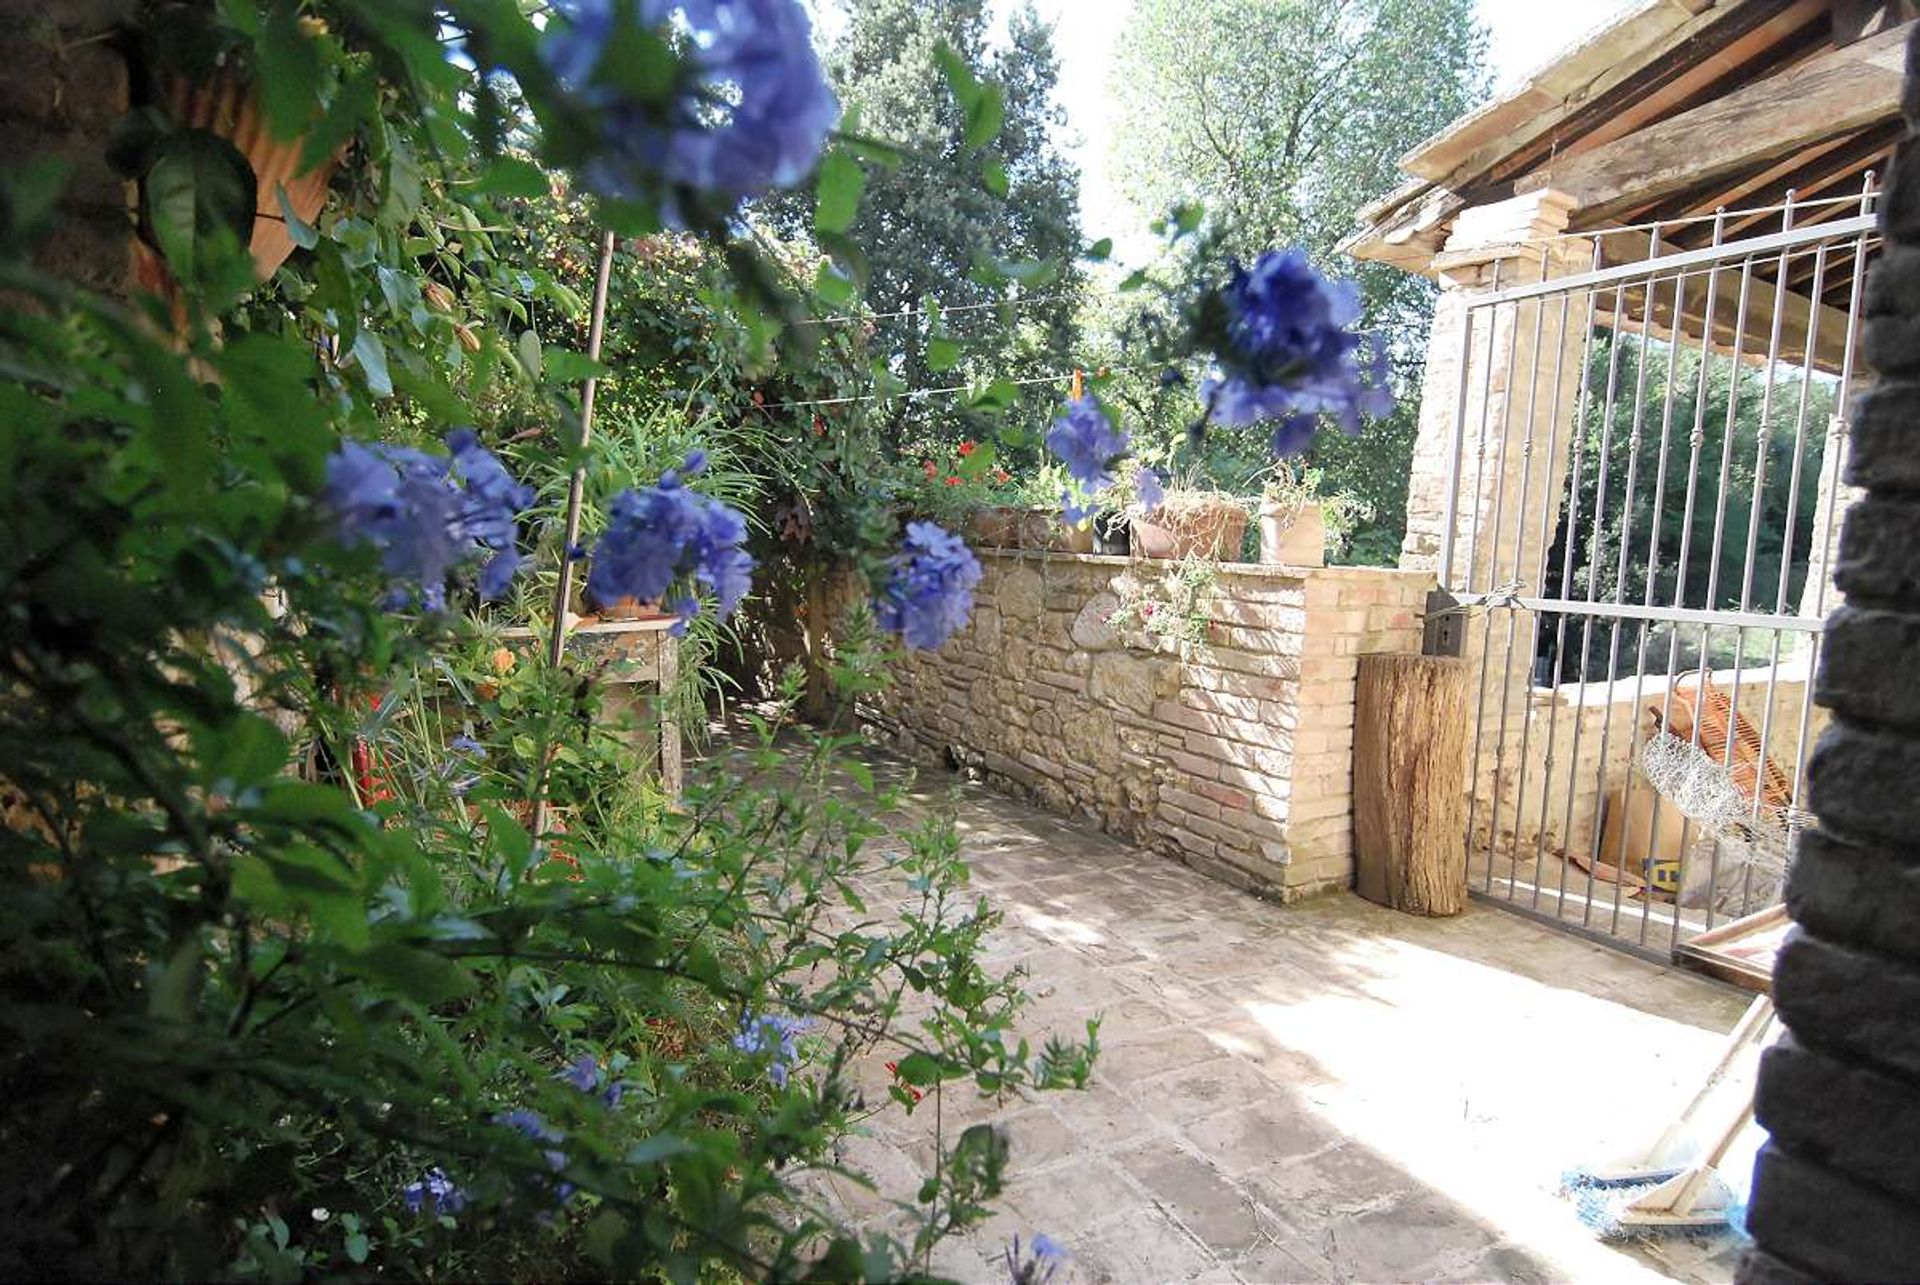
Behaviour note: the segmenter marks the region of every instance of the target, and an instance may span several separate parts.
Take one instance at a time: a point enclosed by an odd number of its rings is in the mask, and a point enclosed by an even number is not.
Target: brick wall
[[[1220,563],[1208,602],[1209,642],[1183,657],[1176,646],[1141,635],[1120,635],[1106,621],[1130,582],[1150,586],[1168,565],[1111,557],[981,551],[985,574],[969,626],[937,653],[910,658],[869,720],[911,754],[974,770],[1047,806],[1088,816],[1105,830],[1267,895],[1291,898],[1351,880],[1351,771],[1356,655],[1375,651],[1417,651],[1429,574],[1366,568],[1290,568]]]

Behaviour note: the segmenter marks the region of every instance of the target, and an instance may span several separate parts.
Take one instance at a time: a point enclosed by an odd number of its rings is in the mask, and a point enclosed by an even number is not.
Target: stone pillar
[[[1787,906],[1797,925],[1775,964],[1774,995],[1789,1035],[1763,1058],[1757,1089],[1757,1115],[1772,1136],[1757,1160],[1748,1224],[1756,1243],[1738,1274],[1749,1285],[1825,1280],[1908,1280],[1920,1267],[1920,976],[1920,655],[1920,306],[1920,90],[1910,43],[1905,102],[1910,135],[1896,156],[1881,220],[1887,246],[1868,283],[1864,356],[1880,378],[1858,402],[1851,429],[1845,479],[1864,495],[1845,515],[1834,579],[1847,599],[1831,616],[1815,695],[1835,716],[1809,764],[1809,799],[1819,827],[1803,834],[1789,879]]]
[[[1554,540],[1571,451],[1586,334],[1587,308],[1555,297],[1474,309],[1475,300],[1500,289],[1584,271],[1592,265],[1592,245],[1584,239],[1563,237],[1574,202],[1568,195],[1546,190],[1465,211],[1433,267],[1442,287],[1430,338],[1409,490],[1407,531],[1399,565],[1441,571],[1450,507],[1455,537],[1449,588],[1482,594],[1513,585],[1522,596],[1543,593],[1543,562]],[[1512,850],[1516,832],[1527,834],[1526,851],[1538,832],[1545,737],[1526,734],[1531,708],[1533,613],[1503,609],[1475,615],[1465,622],[1463,654],[1473,667],[1464,717],[1479,729],[1471,829],[1476,850]],[[1545,840],[1559,847],[1560,813],[1550,807]]]

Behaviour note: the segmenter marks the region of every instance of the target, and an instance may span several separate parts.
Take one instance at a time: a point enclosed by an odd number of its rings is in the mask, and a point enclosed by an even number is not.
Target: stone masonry
[[[1864,350],[1880,380],[1853,409],[1847,478],[1865,497],[1846,514],[1835,577],[1847,603],[1831,618],[1816,683],[1816,696],[1835,713],[1809,767],[1809,797],[1820,827],[1804,834],[1790,878],[1787,906],[1798,925],[1775,965],[1774,994],[1788,1034],[1763,1060],[1757,1094],[1758,1117],[1771,1135],[1757,1162],[1748,1224],[1758,1246],[1742,1264],[1741,1280],[1754,1284],[1822,1280],[1912,1280],[1920,1267],[1920,962],[1920,642],[1920,255],[1920,79],[1915,78],[1918,43],[1910,44],[1904,107],[1910,131],[1894,162],[1881,220],[1887,246],[1868,283]]]
[[[1351,762],[1356,656],[1367,651],[1418,651],[1428,574],[1365,568],[1297,568],[1215,563],[1216,584],[1205,605],[1210,641],[1183,657],[1177,645],[1142,634],[1120,634],[1107,622],[1128,583],[1152,583],[1170,564],[1098,556],[981,551],[985,574],[970,624],[937,653],[914,655],[870,719],[910,753],[976,771],[1052,809],[1082,813],[1106,830],[1259,893],[1287,900],[1351,881]]]

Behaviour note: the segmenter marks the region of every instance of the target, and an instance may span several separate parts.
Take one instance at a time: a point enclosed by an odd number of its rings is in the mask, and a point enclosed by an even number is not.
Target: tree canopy
[[[1402,405],[1355,440],[1324,433],[1311,453],[1330,490],[1350,490],[1376,512],[1359,534],[1355,553],[1369,560],[1392,560],[1404,522],[1406,467],[1417,417],[1417,372],[1432,304],[1431,284],[1392,268],[1340,259],[1334,250],[1362,206],[1399,184],[1397,158],[1473,106],[1486,93],[1485,40],[1469,0],[1139,0],[1118,42],[1112,84],[1119,115],[1113,132],[1114,172],[1123,193],[1147,216],[1190,201],[1203,206],[1219,245],[1245,259],[1270,246],[1299,244],[1327,271],[1354,277],[1364,297],[1366,326],[1381,332],[1393,352]],[[1239,453],[1258,459],[1263,441]]]

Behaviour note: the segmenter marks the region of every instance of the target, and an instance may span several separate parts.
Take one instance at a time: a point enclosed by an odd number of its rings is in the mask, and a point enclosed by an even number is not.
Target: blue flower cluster
[[[583,176],[594,189],[609,197],[656,201],[668,226],[685,226],[680,194],[691,190],[729,209],[745,198],[797,183],[810,174],[840,111],[814,52],[808,16],[796,0],[570,0],[543,47],[547,66],[603,120],[597,155]],[[623,47],[618,39],[621,10],[631,12],[642,27],[679,44],[684,70],[663,102],[645,99],[633,92],[619,70],[602,64],[609,49]]]
[[[1115,425],[1105,409],[1096,398],[1089,394],[1070,401],[1065,414],[1055,421],[1046,434],[1045,441],[1049,449],[1065,463],[1069,475],[1089,494],[1098,492],[1113,483],[1112,467],[1130,447],[1130,436]]]
[[[417,1214],[425,1211],[435,1215],[460,1212],[467,1203],[467,1196],[440,1167],[436,1166],[426,1171],[422,1178],[402,1188],[402,1198],[407,1210]]]
[[[1363,416],[1380,416],[1391,410],[1392,400],[1385,379],[1385,352],[1376,343],[1369,369],[1363,373],[1359,359],[1360,337],[1351,329],[1362,313],[1358,292],[1351,282],[1329,282],[1314,269],[1303,250],[1267,251],[1249,269],[1235,263],[1228,283],[1218,292],[1217,370],[1201,389],[1212,421],[1239,426],[1266,420],[1283,421],[1274,443],[1276,451],[1287,454],[1304,446],[1319,415],[1332,415],[1347,432],[1358,432]]]
[[[626,1087],[625,1081],[613,1079],[591,1054],[584,1053],[577,1056],[558,1076],[561,1080],[583,1093],[597,1095],[608,1108],[618,1107]]]
[[[742,1017],[740,1031],[731,1040],[733,1047],[751,1056],[765,1056],[769,1058],[767,1073],[769,1081],[777,1088],[785,1089],[791,1069],[798,1061],[797,1037],[812,1025],[807,1019],[770,1014],[755,1015],[748,1014]]]
[[[1044,1285],[1052,1280],[1064,1260],[1072,1256],[1065,1248],[1052,1238],[1044,1234],[1035,1234],[1024,1253],[1017,1232],[1004,1256],[1010,1285]]]
[[[890,573],[874,598],[876,618],[883,629],[900,634],[909,647],[934,651],[967,622],[972,609],[973,591],[983,575],[979,562],[961,539],[929,521],[908,522],[901,550],[890,559]]]
[[[471,429],[449,433],[447,457],[388,444],[345,443],[328,461],[324,503],[333,516],[344,544],[369,545],[379,550],[384,568],[394,581],[387,605],[398,608],[417,602],[431,612],[444,609],[449,576],[475,558],[491,553],[478,572],[477,587],[484,600],[503,593],[522,562],[515,547],[517,515],[533,501],[533,490],[515,482],[496,458],[479,444]]]
[[[552,1144],[542,1147],[542,1154],[550,1170],[558,1174],[567,1165],[567,1154],[560,1146],[565,1140],[565,1133],[547,1123],[538,1113],[524,1108],[517,1108],[495,1117],[495,1122],[507,1126],[539,1143]],[[578,1190],[574,1184],[562,1180],[550,1183],[553,1200],[556,1205],[565,1205]],[[549,1184],[544,1180],[536,1180],[541,1187]]]
[[[707,463],[703,452],[690,453],[681,470],[666,470],[656,486],[623,492],[612,501],[609,524],[594,547],[587,589],[595,600],[605,605],[628,597],[643,601],[660,600],[680,618],[676,633],[700,610],[692,588],[699,585],[714,593],[720,618],[729,616],[750,588],[754,560],[741,546],[748,532],[744,518],[730,506],[686,488],[681,476],[698,474]]]

